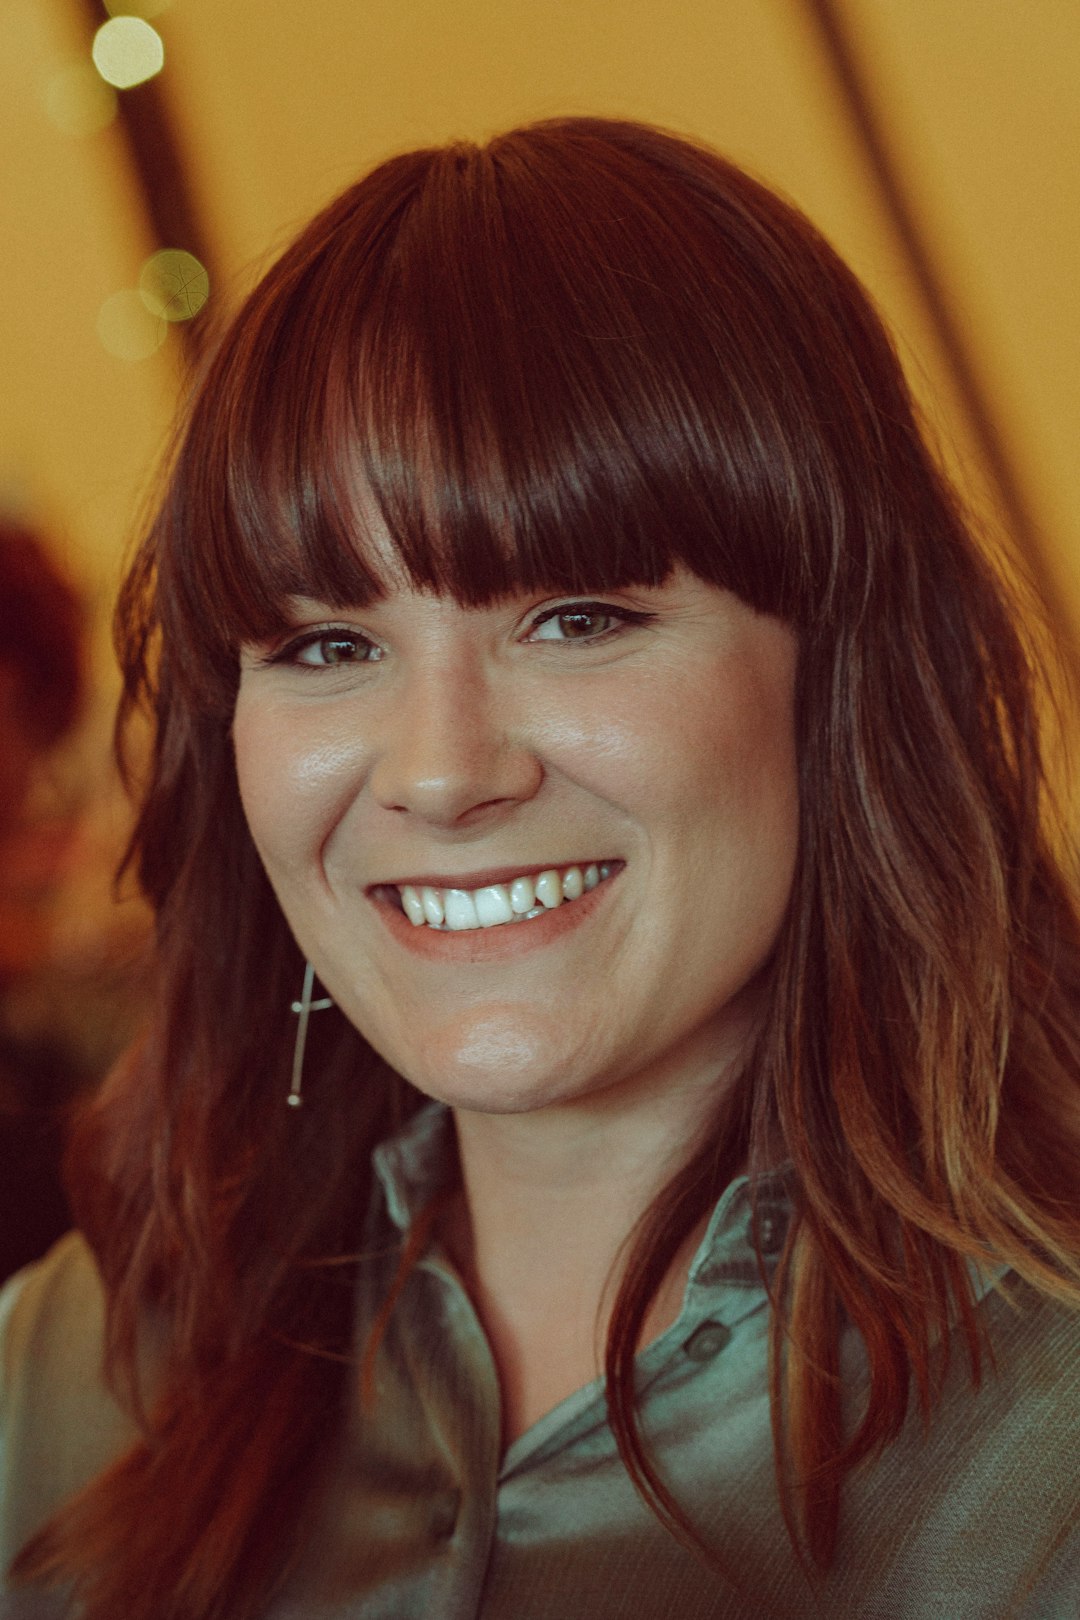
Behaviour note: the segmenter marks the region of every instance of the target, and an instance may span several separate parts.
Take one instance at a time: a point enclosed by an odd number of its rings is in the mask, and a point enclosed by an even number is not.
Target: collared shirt
[[[942,1403],[927,1433],[914,1415],[896,1442],[846,1483],[837,1564],[816,1586],[801,1570],[783,1526],[775,1487],[767,1383],[768,1301],[753,1251],[748,1183],[740,1178],[722,1194],[693,1261],[679,1317],[636,1361],[641,1430],[669,1488],[733,1578],[725,1581],[679,1544],[640,1500],[619,1457],[597,1380],[562,1402],[502,1452],[499,1380],[488,1344],[462,1281],[434,1242],[408,1277],[376,1357],[373,1402],[356,1400],[325,1479],[304,1559],[267,1620],[714,1620],[722,1620],[1048,1620],[1080,1617],[1080,1316],[1039,1298],[1012,1277],[1007,1289],[984,1286],[980,1306],[996,1349],[996,1367],[974,1395],[960,1354],[947,1373]],[[368,1234],[358,1293],[358,1347],[362,1347],[396,1270],[403,1231],[446,1176],[451,1130],[444,1110],[430,1107],[375,1157],[381,1197]],[[61,1312],[65,1287],[48,1278],[48,1266],[86,1273],[86,1252],[69,1248],[30,1276],[14,1306],[9,1341],[43,1343],[41,1311]],[[17,1490],[30,1441],[22,1417],[29,1402],[42,1414],[40,1378],[17,1361],[4,1378],[12,1413],[6,1491]],[[759,1231],[766,1258],[779,1252],[791,1211],[783,1176],[758,1184]],[[80,1396],[59,1392],[69,1417],[73,1399],[101,1403],[90,1361]],[[844,1357],[855,1398],[862,1372],[857,1343]],[[16,1320],[23,1308],[34,1314],[34,1329]]]

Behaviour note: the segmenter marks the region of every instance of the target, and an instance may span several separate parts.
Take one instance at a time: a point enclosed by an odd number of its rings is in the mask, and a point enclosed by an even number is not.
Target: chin
[[[412,1061],[406,1060],[401,1070],[419,1090],[451,1107],[490,1113],[520,1113],[542,1108],[565,1097],[574,1066],[569,1054],[557,1051],[550,1027],[531,1027],[518,1014],[512,1018],[486,1018],[482,1022],[470,1021],[464,1030],[441,1030]]]

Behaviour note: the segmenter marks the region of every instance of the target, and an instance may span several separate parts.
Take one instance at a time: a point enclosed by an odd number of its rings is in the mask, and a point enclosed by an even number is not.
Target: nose
[[[477,666],[449,668],[442,662],[405,680],[383,717],[377,756],[369,773],[369,789],[380,806],[444,828],[468,827],[534,796],[543,778],[543,764],[517,721],[510,698]]]

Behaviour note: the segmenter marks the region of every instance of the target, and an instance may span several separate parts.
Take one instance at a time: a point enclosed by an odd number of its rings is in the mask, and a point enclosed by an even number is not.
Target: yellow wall
[[[563,112],[597,112],[653,119],[712,141],[799,202],[847,255],[890,317],[942,432],[978,484],[977,462],[935,341],[808,13],[800,0],[378,0],[324,0],[310,7],[274,0],[177,0],[156,19],[167,45],[164,79],[220,269],[213,297],[227,302],[318,205],[373,161],[408,144],[484,134],[517,120]],[[1080,515],[1077,269],[1080,261],[1080,7],[1070,0],[847,0],[844,10],[912,195],[970,341],[1065,595],[1080,618]],[[0,316],[0,360],[6,385],[0,405],[0,499],[15,493],[58,534],[73,566],[103,600],[109,594],[178,389],[175,349],[134,364],[107,356],[96,337],[97,310],[110,293],[132,284],[150,244],[117,129],[78,139],[57,131],[41,99],[55,66],[86,49],[82,6],[75,0],[3,0],[0,63],[0,225],[9,250]]]

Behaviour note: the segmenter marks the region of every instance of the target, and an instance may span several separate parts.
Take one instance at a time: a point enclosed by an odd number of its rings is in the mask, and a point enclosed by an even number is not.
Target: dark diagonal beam
[[[1077,676],[1080,666],[1074,628],[1063,606],[1040,528],[1032,511],[978,369],[953,309],[950,295],[925,238],[897,159],[889,143],[869,80],[853,46],[841,0],[800,0],[816,29],[851,120],[926,311],[992,484],[1000,507]]]
[[[158,248],[181,248],[194,255],[207,270],[212,288],[217,284],[211,251],[189,179],[189,168],[176,131],[165,81],[169,68],[167,57],[164,73],[131,88],[117,91],[118,120],[135,179],[142,209]],[[197,357],[206,328],[205,319],[198,316],[175,325],[189,360]],[[110,16],[99,0],[76,0],[90,29],[88,39]]]

